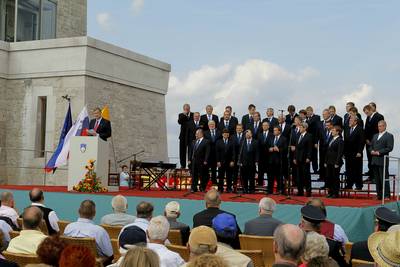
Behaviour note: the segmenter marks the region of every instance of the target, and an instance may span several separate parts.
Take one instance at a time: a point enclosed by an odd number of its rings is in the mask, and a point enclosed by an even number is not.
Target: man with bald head
[[[292,224],[285,224],[278,226],[274,233],[273,251],[275,256],[275,262],[272,267],[295,267],[297,266],[301,256],[304,252],[305,248],[306,236],[305,232],[297,226]]]
[[[31,202],[32,202],[31,206],[35,206],[39,208],[43,213],[43,218],[46,224],[49,234],[50,235],[56,234],[59,232],[59,228],[58,223],[59,220],[56,214],[53,210],[49,208],[44,205],[44,195],[42,190],[38,188],[33,188],[29,193],[29,197]]]

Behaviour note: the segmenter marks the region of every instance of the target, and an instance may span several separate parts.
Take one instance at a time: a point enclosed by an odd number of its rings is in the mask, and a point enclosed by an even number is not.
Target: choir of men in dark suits
[[[226,177],[226,192],[232,192],[232,176],[235,163],[235,148],[234,139],[230,139],[230,133],[228,129],[223,129],[222,134],[222,139],[219,139],[216,144],[216,158],[218,170],[218,191],[222,193],[224,188],[224,181]]]
[[[210,154],[210,141],[204,138],[204,134],[202,129],[198,129],[196,132],[196,140],[194,140],[189,150],[189,166],[192,172],[192,179],[191,192],[198,192],[198,182],[200,177],[200,191],[204,191],[208,182],[209,178],[208,173],[208,161]]]
[[[340,169],[343,164],[343,159],[344,143],[341,134],[342,131],[340,125],[335,125],[331,131],[332,137],[328,145],[326,152],[325,160],[326,174],[326,186],[328,190],[328,196],[326,197],[332,198],[336,198],[339,196],[340,184]]]
[[[188,122],[192,120],[193,118],[193,112],[190,112],[190,105],[188,104],[184,104],[183,107],[183,112],[178,115],[178,124],[180,125],[179,144],[179,155],[181,168],[185,168],[186,166],[186,158],[188,146],[191,144],[187,138],[187,136]]]

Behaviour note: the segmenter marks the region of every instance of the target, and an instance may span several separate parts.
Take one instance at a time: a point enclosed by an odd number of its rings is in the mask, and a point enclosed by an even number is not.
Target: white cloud
[[[137,15],[142,9],[144,5],[144,0],[132,0],[132,2],[131,7],[134,14]]]
[[[109,13],[105,12],[101,12],[96,15],[96,21],[100,28],[104,31],[110,31],[111,29],[111,16]]]
[[[358,88],[350,93],[343,96],[342,100],[344,101],[342,102],[347,102],[351,101],[357,103],[366,103],[371,100],[370,99],[371,95],[373,91],[373,87],[371,85],[365,84],[360,84]]]

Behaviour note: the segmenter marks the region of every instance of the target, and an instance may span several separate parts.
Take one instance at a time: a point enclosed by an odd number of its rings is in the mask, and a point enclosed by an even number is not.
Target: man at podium
[[[91,120],[89,124],[89,128],[88,132],[87,132],[89,136],[98,136],[105,141],[110,137],[111,137],[111,125],[110,121],[102,117],[102,113],[100,108],[98,107],[93,110],[93,113],[94,119]]]

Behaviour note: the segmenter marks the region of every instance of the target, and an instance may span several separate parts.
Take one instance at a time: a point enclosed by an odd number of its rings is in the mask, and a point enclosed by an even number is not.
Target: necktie
[[[211,115],[208,115],[208,120],[210,121],[212,119]]]
[[[250,150],[250,143],[251,145],[250,141],[247,141],[247,150]]]
[[[229,122],[227,121],[225,121],[225,128],[228,128],[229,124]]]
[[[215,139],[215,135],[214,131],[216,130],[212,130],[212,138],[213,142]]]
[[[300,143],[303,137],[303,135],[300,135],[298,142],[299,143]]]
[[[335,139],[333,138],[329,143],[329,148],[331,146]]]
[[[226,139],[224,141],[226,147],[227,143],[227,140]]]
[[[350,135],[353,133],[354,129],[354,128],[353,126],[350,130]]]
[[[264,143],[267,138],[267,134],[268,133],[264,132]]]
[[[96,132],[99,125],[99,120],[96,120],[94,128],[94,132],[95,130]]]
[[[200,142],[200,138],[199,140],[197,140],[195,145],[195,149],[196,151],[198,147]]]
[[[274,144],[274,146],[276,146],[278,141],[278,137],[275,137]]]
[[[198,121],[195,121],[196,129],[198,126]]]

